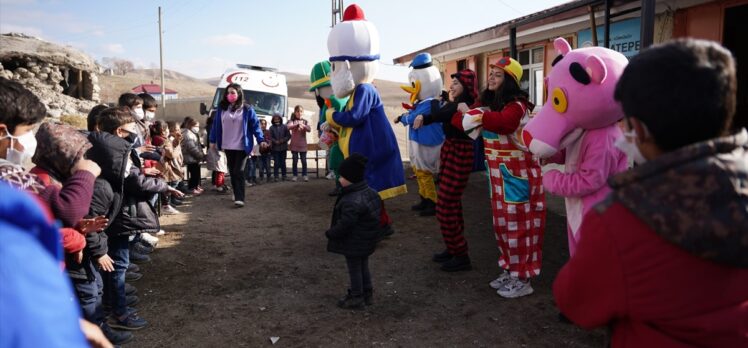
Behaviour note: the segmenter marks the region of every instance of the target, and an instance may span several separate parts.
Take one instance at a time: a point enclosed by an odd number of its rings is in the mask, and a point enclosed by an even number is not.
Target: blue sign
[[[637,17],[617,22],[610,23],[610,37],[609,48],[616,51],[620,52],[628,58],[632,57],[638,53],[640,49],[640,18]],[[592,47],[592,37],[590,28],[578,32],[577,36],[579,47]],[[597,36],[598,42],[597,46],[604,46],[604,26],[597,26]]]

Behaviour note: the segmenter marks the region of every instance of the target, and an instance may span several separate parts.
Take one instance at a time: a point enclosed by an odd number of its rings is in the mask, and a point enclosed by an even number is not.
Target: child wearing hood
[[[272,117],[271,122],[272,124],[270,128],[272,157],[274,162],[274,180],[279,182],[279,169],[281,173],[283,181],[287,180],[286,165],[286,159],[288,148],[288,143],[291,138],[290,130],[282,123],[282,119],[280,115],[277,114]]]
[[[329,252],[345,255],[350,278],[350,287],[346,295],[338,301],[338,307],[346,309],[364,309],[364,305],[372,305],[373,288],[368,263],[369,256],[374,252],[377,242],[382,235],[382,229],[379,225],[382,206],[382,201],[378,193],[369,186],[365,179],[366,157],[357,153],[353,153],[340,164],[339,171],[342,190],[336,201],[332,217],[331,227],[325,232],[328,242],[327,248]]]

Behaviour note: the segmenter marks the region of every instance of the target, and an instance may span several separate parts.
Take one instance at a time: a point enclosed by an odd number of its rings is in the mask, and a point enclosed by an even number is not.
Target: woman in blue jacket
[[[244,104],[243,92],[240,84],[232,83],[225,88],[216,116],[213,121],[212,129],[209,140],[210,146],[225,151],[234,195],[234,206],[243,208],[245,196],[244,175],[243,168],[246,158],[250,154],[254,144],[252,134],[263,150],[268,146],[263,136],[256,113],[250,105]]]

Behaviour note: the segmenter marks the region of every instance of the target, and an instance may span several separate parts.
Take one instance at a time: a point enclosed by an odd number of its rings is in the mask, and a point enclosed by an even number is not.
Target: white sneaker
[[[158,244],[159,238],[158,238],[154,236],[149,233],[141,233],[141,239],[145,242],[149,244],[150,246],[154,247]]]
[[[293,176],[291,180],[291,181],[296,182],[298,178],[296,177],[298,176]]]
[[[237,200],[235,201],[234,202],[235,207],[244,207],[245,203],[242,201]]]
[[[166,234],[165,230],[161,229],[156,233],[156,236],[162,236]]]
[[[165,215],[171,215],[180,214],[182,213],[175,208],[170,205],[166,205],[162,207],[162,213]]]
[[[532,294],[534,291],[530,284],[530,280],[522,281],[516,278],[510,278],[504,285],[501,289],[497,290],[497,294],[505,298],[516,298]]]
[[[509,272],[508,273],[505,269],[502,274],[496,279],[490,282],[489,285],[492,288],[497,290],[502,288],[502,287],[505,283],[511,279]]]
[[[328,180],[333,180],[334,178],[334,173],[335,172],[331,171],[324,177]]]
[[[308,182],[309,180],[308,176],[304,175],[306,176],[303,176],[303,178],[304,182]]]

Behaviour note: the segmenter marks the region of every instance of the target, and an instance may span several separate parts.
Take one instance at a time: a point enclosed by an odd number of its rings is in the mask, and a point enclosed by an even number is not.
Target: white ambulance
[[[236,67],[227,69],[222,76],[210,106],[201,103],[200,109],[201,114],[206,115],[217,109],[223,97],[225,87],[232,83],[236,83],[242,86],[243,92],[244,102],[253,106],[256,113],[259,119],[266,119],[269,127],[273,115],[277,114],[282,117],[284,124],[288,115],[287,98],[288,91],[285,76],[277,72],[277,69],[243,64],[237,64]]]

